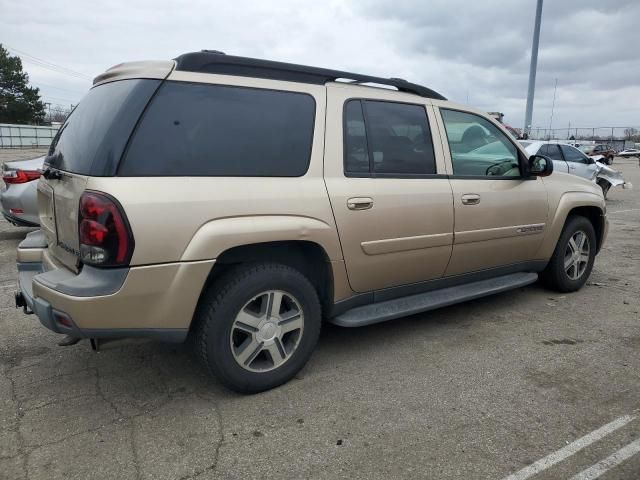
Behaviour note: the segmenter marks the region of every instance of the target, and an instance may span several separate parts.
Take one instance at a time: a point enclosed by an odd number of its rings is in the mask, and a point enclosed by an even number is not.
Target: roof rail
[[[186,53],[175,58],[176,64],[175,70],[184,71],[232,75],[315,84],[322,85],[328,82],[343,79],[351,80],[357,83],[371,83],[395,87],[399,91],[415,94],[423,97],[442,100],[446,100],[446,98],[433,90],[423,86],[411,83],[399,78],[383,78],[335,70],[274,61],[227,55],[222,52],[211,50],[204,50],[200,52]]]

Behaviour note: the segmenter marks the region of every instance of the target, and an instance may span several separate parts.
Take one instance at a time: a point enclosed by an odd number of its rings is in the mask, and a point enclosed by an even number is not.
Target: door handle
[[[465,205],[476,205],[480,203],[480,195],[476,194],[463,194],[462,197],[462,203]]]
[[[355,197],[347,200],[347,205],[348,209],[353,210],[366,210],[372,208],[373,204],[373,199],[368,197]]]

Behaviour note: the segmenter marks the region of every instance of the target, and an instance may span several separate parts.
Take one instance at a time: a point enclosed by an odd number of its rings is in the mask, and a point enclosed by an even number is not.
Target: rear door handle
[[[462,197],[462,203],[465,205],[476,205],[480,203],[480,195],[476,194],[463,194]]]
[[[364,210],[372,208],[373,204],[373,199],[368,197],[355,197],[347,200],[347,207],[351,210]]]

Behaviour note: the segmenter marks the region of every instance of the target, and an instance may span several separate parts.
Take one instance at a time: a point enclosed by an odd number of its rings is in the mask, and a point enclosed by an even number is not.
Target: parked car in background
[[[598,156],[590,157],[579,149],[571,145],[562,143],[538,141],[520,141],[530,155],[539,154],[544,155],[552,159],[554,164],[554,170],[577,175],[597,183],[601,188],[605,197],[612,186],[621,186],[624,188],[631,188],[631,184],[624,181],[621,172],[615,170],[600,161],[606,158],[602,156]]]
[[[629,148],[621,151],[617,153],[617,157],[618,156],[626,158],[632,157],[636,157],[640,159],[640,149],[633,148]]]
[[[598,144],[594,145],[587,145],[582,147],[582,151],[588,156],[593,157],[600,155],[604,158],[604,163],[610,166],[613,162],[613,159],[616,154],[616,152],[611,145],[605,144]]]
[[[2,167],[2,186],[0,186],[0,202],[2,206],[2,214],[9,222],[17,226],[35,227],[39,226],[37,199],[37,183],[44,161],[44,156],[33,159],[10,161],[4,163]]]

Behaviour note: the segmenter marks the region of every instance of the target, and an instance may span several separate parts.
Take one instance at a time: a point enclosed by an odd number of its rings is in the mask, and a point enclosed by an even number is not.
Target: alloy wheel
[[[570,238],[566,248],[564,259],[564,268],[567,275],[571,280],[577,280],[583,275],[587,268],[590,257],[590,245],[589,240],[585,232],[578,230]]]
[[[245,369],[254,372],[264,372],[276,369],[281,366],[291,358],[300,343],[304,327],[304,316],[298,300],[292,294],[279,290],[270,290],[258,294],[246,303],[236,316],[232,326],[230,338],[231,348],[234,358],[239,365]]]

